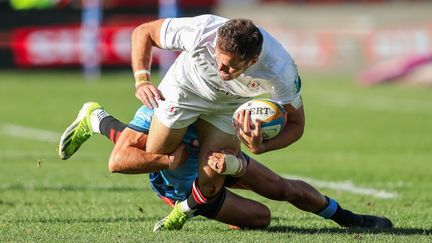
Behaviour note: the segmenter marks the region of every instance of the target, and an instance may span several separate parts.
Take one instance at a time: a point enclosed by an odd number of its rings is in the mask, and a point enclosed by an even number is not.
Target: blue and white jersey
[[[189,194],[194,180],[198,175],[198,160],[199,150],[197,138],[197,132],[195,127],[192,124],[188,129],[182,142],[186,145],[186,149],[188,153],[188,158],[183,165],[174,170],[165,170],[149,174],[151,185],[152,187],[159,195],[170,198],[176,201],[186,199]],[[150,109],[143,105],[137,111],[132,121],[128,125],[128,127],[136,131],[148,133],[150,126],[154,110]]]

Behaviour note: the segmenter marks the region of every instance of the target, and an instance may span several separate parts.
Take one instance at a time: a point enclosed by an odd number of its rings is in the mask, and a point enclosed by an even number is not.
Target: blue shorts
[[[192,184],[195,179],[198,175],[198,158],[199,152],[196,129],[194,126],[190,126],[183,140],[186,146],[189,156],[183,165],[174,170],[163,170],[158,172],[150,173],[149,176],[152,189],[156,192],[159,196],[169,198],[175,201],[181,201],[187,198],[190,192]],[[129,128],[139,132],[148,133],[153,115],[153,110],[143,105],[137,111],[132,121],[128,125]]]
[[[188,158],[183,165],[174,170],[164,170],[157,172],[149,173],[151,188],[166,202],[172,206],[175,201],[183,201],[189,196],[192,186],[193,181],[198,177],[198,162],[199,150],[197,138],[197,132],[195,127],[192,124],[188,129],[182,142],[186,145],[186,149],[188,152]],[[151,120],[153,115],[153,110],[150,109],[143,105],[138,110],[135,115],[133,120],[128,125],[128,127],[136,131],[145,133],[147,134],[150,127]],[[227,176],[225,182],[225,186],[229,187],[235,183],[239,178]],[[249,163],[249,156],[243,153],[248,163]]]

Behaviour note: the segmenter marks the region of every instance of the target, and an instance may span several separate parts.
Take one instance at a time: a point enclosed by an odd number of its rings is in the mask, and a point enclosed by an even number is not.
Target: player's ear
[[[254,65],[258,60],[258,55],[257,55],[251,59],[249,63],[249,66]]]

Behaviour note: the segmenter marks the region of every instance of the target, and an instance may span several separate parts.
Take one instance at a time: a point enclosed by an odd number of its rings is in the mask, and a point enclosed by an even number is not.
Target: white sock
[[[182,209],[183,212],[188,215],[190,215],[196,210],[192,210],[187,203],[187,200],[185,200],[181,202],[180,205]]]
[[[99,130],[100,122],[104,117],[110,116],[105,110],[101,109],[97,109],[93,111],[92,112],[90,115],[90,119],[91,129],[92,129],[94,133],[100,133],[100,128]]]

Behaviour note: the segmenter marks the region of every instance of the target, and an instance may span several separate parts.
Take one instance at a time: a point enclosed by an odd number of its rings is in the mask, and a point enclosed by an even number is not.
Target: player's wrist
[[[248,164],[246,160],[241,158],[236,158],[238,159],[240,163],[239,165],[240,165],[238,169],[234,175],[231,176],[235,177],[241,177],[245,175],[248,165]]]
[[[142,85],[148,84],[152,84],[152,82],[150,80],[150,76],[151,74],[149,70],[143,69],[142,70],[138,70],[134,72],[135,84],[135,88],[137,88]]]
[[[246,147],[249,149],[250,153],[251,152],[255,154],[260,154],[265,152],[266,151],[264,145],[265,144],[260,144],[262,145],[251,145]]]
[[[145,69],[141,69],[134,72],[134,77],[136,78],[144,75],[149,76],[151,75],[151,72],[149,70]]]
[[[232,154],[225,154],[225,167],[226,165],[225,171],[220,174],[226,175],[230,175],[234,177],[240,177],[244,175],[246,171],[247,166],[247,162],[240,158]]]

